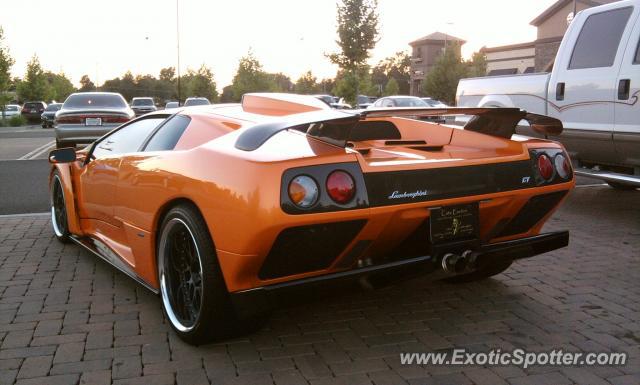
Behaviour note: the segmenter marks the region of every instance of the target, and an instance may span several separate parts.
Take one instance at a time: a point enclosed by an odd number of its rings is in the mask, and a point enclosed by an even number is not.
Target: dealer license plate
[[[102,122],[101,118],[86,118],[85,121],[85,125],[88,126],[98,126],[102,124]]]
[[[479,234],[479,209],[478,203],[470,203],[461,205],[447,206],[436,208],[430,210],[430,234],[431,242],[435,244],[452,241],[478,238]]]

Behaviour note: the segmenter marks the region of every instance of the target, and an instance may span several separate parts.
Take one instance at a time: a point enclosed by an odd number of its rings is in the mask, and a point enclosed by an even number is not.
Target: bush
[[[13,115],[8,121],[9,126],[13,127],[17,127],[22,126],[27,124],[27,122],[26,118],[21,115]]]

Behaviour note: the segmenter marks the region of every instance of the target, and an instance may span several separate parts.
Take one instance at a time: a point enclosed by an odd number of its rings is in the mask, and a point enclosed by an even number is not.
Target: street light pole
[[[178,91],[177,89],[178,101],[178,105],[180,105],[181,98],[181,94],[180,71],[180,48],[179,25],[179,0],[176,0],[176,26],[177,48],[177,83]]]

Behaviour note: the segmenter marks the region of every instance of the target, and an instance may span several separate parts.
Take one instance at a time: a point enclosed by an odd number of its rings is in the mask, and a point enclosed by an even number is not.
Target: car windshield
[[[396,106],[401,107],[426,107],[430,106],[423,100],[418,98],[396,98],[394,99]]]
[[[24,106],[26,108],[41,108],[44,106],[40,103],[25,103]]]
[[[369,103],[371,102],[369,97],[361,95],[360,94],[357,98],[357,100],[358,104],[362,104]]]
[[[50,106],[49,104],[45,110],[46,111],[57,111],[61,109],[62,104],[51,104]]]
[[[190,106],[205,105],[209,105],[210,103],[207,99],[201,98],[197,99],[189,99],[185,102],[184,106]]]
[[[86,94],[75,94],[68,97],[64,104],[65,109],[102,108],[126,108],[126,103],[120,95],[112,94],[94,94],[88,93]]]
[[[146,99],[134,99],[132,102],[131,106],[153,106],[154,104],[153,99],[149,98],[149,99],[144,98]]]

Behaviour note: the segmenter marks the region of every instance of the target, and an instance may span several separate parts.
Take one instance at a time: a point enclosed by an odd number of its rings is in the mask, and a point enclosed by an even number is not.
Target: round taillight
[[[563,154],[559,154],[555,156],[554,161],[555,170],[562,179],[568,179],[571,173],[571,166],[569,161],[567,157],[566,158]]]
[[[338,170],[333,172],[327,177],[326,186],[328,195],[337,203],[342,204],[346,204],[354,197],[356,188],[354,180],[351,175],[344,171]]]
[[[544,180],[550,180],[553,175],[553,166],[551,161],[549,157],[545,154],[541,154],[537,159],[537,164],[539,172],[541,176]]]
[[[290,182],[288,189],[289,197],[294,204],[302,208],[308,208],[314,205],[318,199],[319,191],[318,185],[314,179],[305,175],[299,175]]]

